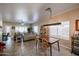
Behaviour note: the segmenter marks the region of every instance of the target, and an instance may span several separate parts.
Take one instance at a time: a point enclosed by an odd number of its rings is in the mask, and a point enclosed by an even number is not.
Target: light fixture
[[[50,19],[52,15],[52,10],[49,6],[49,8],[45,9],[45,11],[49,11],[50,13]]]

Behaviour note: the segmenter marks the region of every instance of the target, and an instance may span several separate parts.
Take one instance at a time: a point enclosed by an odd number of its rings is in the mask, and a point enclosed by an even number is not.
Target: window
[[[60,36],[61,35],[63,39],[65,39],[63,38],[69,39],[69,21],[64,21],[66,22],[62,22],[62,24],[60,28],[59,29],[61,30],[60,34],[61,32]]]
[[[61,25],[59,25],[49,26],[49,36],[58,37],[62,39],[64,39],[68,40],[69,38],[69,21],[65,21],[64,23],[63,21]]]
[[[49,26],[49,35],[55,37],[57,37],[59,33],[58,32],[58,25],[54,26]]]
[[[11,26],[5,26],[5,31],[6,33],[10,33],[11,31]]]
[[[34,33],[39,34],[38,27],[39,26],[34,26],[33,29]]]
[[[27,32],[27,27],[25,26],[16,26],[15,29],[16,32]]]

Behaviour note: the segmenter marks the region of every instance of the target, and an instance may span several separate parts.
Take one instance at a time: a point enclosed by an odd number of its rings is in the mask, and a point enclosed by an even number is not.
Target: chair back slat
[[[42,35],[41,38],[42,43],[41,41],[42,45],[43,50],[44,49],[47,49],[49,45],[48,43],[49,37],[45,35]]]

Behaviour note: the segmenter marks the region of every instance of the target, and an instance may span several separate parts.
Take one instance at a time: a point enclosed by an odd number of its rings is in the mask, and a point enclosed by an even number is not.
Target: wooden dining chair
[[[49,46],[48,41],[49,37],[48,39],[48,36],[44,35],[41,35],[39,39],[39,51],[43,52],[45,56],[46,54],[47,56],[47,51]]]

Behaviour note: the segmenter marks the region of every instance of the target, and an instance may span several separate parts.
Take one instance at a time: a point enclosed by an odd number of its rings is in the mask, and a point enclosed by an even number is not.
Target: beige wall
[[[69,11],[62,14],[58,15],[51,18],[52,19],[44,18],[42,19],[44,21],[36,23],[35,25],[47,24],[47,23],[55,23],[56,22],[66,21],[66,20],[69,20],[70,21],[70,37],[72,36],[75,30],[75,21],[76,19],[79,19],[79,8],[74,9]],[[71,39],[68,40],[62,40],[60,42],[64,46],[68,48],[70,48],[71,47]],[[45,20],[45,21],[44,20]]]

